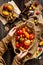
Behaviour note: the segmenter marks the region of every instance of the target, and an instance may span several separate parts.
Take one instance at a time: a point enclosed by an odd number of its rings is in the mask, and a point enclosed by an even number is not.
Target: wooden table
[[[6,65],[11,65],[14,55],[15,57],[15,52],[14,54],[13,49],[11,45],[9,45],[9,47],[8,52],[7,50],[3,57],[5,59]],[[26,61],[28,62],[24,65],[43,65],[43,54],[39,57],[41,58],[34,59],[30,61]],[[8,32],[3,28],[5,27],[0,21],[0,40],[6,36]],[[22,11],[24,7],[24,2],[29,1],[27,0],[14,0],[15,2],[21,10]],[[0,0],[0,5],[3,3],[10,1],[11,0]],[[7,24],[7,27],[8,25],[11,29],[12,25],[13,24]],[[43,0],[39,0],[42,5],[43,7]],[[19,3],[19,4],[18,5],[18,3]]]

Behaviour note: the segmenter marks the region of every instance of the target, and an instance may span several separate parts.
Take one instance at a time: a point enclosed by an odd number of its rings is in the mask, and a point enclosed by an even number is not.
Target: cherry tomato
[[[20,38],[20,36],[16,36],[16,40],[19,40]]]
[[[23,49],[28,49],[29,46],[27,45],[22,46],[25,48]]]
[[[24,40],[24,38],[20,38],[20,42],[23,42]]]
[[[41,13],[38,11],[36,11],[36,15],[39,15]]]
[[[25,36],[26,35],[22,34],[22,37],[25,38]]]
[[[26,44],[25,49],[28,49],[29,46],[27,45]]]
[[[20,47],[23,46],[24,43],[20,42],[22,43],[19,43]]]
[[[16,48],[19,48],[21,46],[18,44],[16,44]]]
[[[29,39],[32,40],[34,39],[34,34],[31,33],[29,36]]]
[[[23,33],[21,29],[17,31],[17,34],[20,35]]]
[[[39,4],[40,3],[36,2],[33,4],[37,7]]]
[[[30,33],[31,33],[31,30],[30,29],[26,29],[27,32]]]
[[[5,6],[4,4],[3,9],[6,10],[7,8],[6,4]]]
[[[42,50],[42,48],[37,49],[41,52]]]

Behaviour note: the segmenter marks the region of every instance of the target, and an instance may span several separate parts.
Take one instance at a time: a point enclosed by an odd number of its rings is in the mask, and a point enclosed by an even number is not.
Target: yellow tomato
[[[33,6],[33,10],[34,9],[37,7]]]
[[[12,5],[8,5],[8,7],[7,7],[9,11],[12,11],[13,10],[13,6]]]
[[[43,46],[43,41],[42,41],[38,44],[41,46]]]
[[[26,50],[22,47],[19,48],[23,51]]]
[[[23,28],[23,33],[25,34],[26,38],[29,38],[29,33],[25,31],[25,28]]]
[[[33,7],[28,8],[31,10],[32,8]]]
[[[3,11],[3,15],[8,16],[9,14],[9,12],[7,11]]]
[[[30,46],[30,40],[27,40],[23,43],[26,45]]]

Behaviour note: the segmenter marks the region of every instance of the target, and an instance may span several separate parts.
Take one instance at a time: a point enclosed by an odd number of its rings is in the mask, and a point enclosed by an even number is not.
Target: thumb
[[[19,58],[22,54],[22,50],[19,55],[18,53]]]

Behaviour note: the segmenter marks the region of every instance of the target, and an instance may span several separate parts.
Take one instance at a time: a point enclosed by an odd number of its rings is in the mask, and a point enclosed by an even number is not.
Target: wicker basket
[[[25,26],[26,26],[32,30],[35,36],[35,37],[33,42],[28,49],[29,51],[36,43],[36,38],[35,27],[34,23],[29,20],[25,21],[27,22],[22,22],[22,23],[17,25],[16,28],[17,26],[16,32],[18,30],[19,29]],[[16,33],[15,31],[15,33],[12,39],[12,43],[14,50],[15,53],[18,54],[15,50],[16,48],[16,42],[15,35],[16,37]],[[32,54],[33,54],[35,50],[33,48]],[[21,51],[20,48],[19,50]],[[30,51],[30,53],[31,53],[31,52]]]

